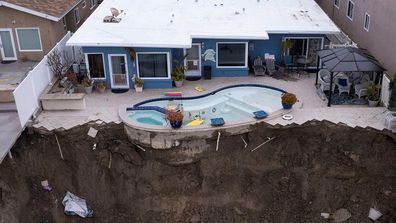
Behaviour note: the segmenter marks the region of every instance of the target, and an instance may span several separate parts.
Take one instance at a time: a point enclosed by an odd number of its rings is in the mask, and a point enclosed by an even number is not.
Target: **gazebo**
[[[330,88],[331,90],[333,86],[333,82],[334,76],[341,72],[381,72],[382,74],[385,70],[379,62],[366,50],[353,47],[347,47],[343,48],[339,48],[327,49],[318,51],[318,55],[320,59],[322,64],[331,72],[330,79]],[[332,91],[330,90],[329,95],[328,102],[328,106],[331,106]],[[319,63],[318,66],[318,71],[316,77],[316,85],[318,84],[319,70]],[[380,75],[380,82],[382,81],[383,75]]]

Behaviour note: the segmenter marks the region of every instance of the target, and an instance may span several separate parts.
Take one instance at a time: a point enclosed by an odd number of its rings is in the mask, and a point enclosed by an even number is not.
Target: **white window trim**
[[[363,24],[363,27],[365,31],[369,32],[371,20],[371,16],[367,13],[365,13]],[[367,29],[366,26],[366,20],[367,16],[369,18],[367,26]]]
[[[22,28],[15,28],[16,32],[16,35],[18,44],[18,48],[20,52],[41,52],[43,51],[41,38],[40,29],[39,27],[26,27]],[[24,29],[36,29],[38,32],[39,39],[40,45],[40,49],[34,50],[22,50],[20,45],[21,45],[19,41],[19,39],[18,30],[22,30]]]
[[[349,0],[348,2],[346,15],[348,19],[349,18],[352,22],[353,20],[355,9],[355,3],[353,1]],[[349,17],[348,13],[349,15],[349,5],[352,4],[353,5],[353,9],[351,17]]]
[[[13,59],[17,60],[18,59],[17,56],[15,44],[13,33],[11,28],[0,28],[0,31],[9,31],[11,37],[13,50],[14,54],[14,57],[12,58],[9,59],[11,60],[15,60]],[[4,56],[5,54],[3,50],[5,49],[1,48],[0,51],[1,51],[0,53],[3,53]],[[2,44],[1,37],[0,39],[0,43]],[[19,45],[19,42],[18,43]],[[4,61],[4,58],[3,59]]]
[[[128,88],[130,87],[129,80],[128,62],[127,59],[128,58],[126,54],[108,54],[109,71],[110,75],[111,88],[116,89],[121,89]],[[125,65],[127,81],[127,85],[125,86],[121,86],[113,85],[113,75],[112,70],[111,57],[115,57],[113,56],[120,56],[124,57],[125,61]]]
[[[201,58],[202,52],[201,53],[202,48],[201,47],[201,43],[192,43],[192,46],[197,45],[199,50],[199,56],[198,60],[199,66],[198,64],[199,69],[198,73],[202,76],[202,62]],[[184,59],[183,63],[185,68],[187,67],[187,58],[185,58]],[[184,47],[183,52],[184,58],[187,52],[187,48],[185,48]],[[186,74],[188,71],[189,70],[186,70]]]
[[[97,1],[96,0],[90,0],[90,4],[91,4],[90,10],[91,10],[97,5]],[[94,1],[95,4],[92,4],[92,1]]]
[[[79,23],[81,19],[81,17],[80,12],[78,7],[76,7],[73,12],[75,23],[75,24],[79,24]],[[78,22],[76,16],[76,11],[78,11],[78,16],[79,14]]]
[[[105,61],[104,53],[96,52],[91,52],[89,53],[85,53],[85,57],[87,72],[89,73],[92,80],[106,80],[107,78],[107,74],[106,70]],[[88,55],[90,55],[91,54],[98,54],[102,55],[103,66],[104,72],[104,77],[102,78],[96,78],[91,76],[89,65]]]
[[[338,5],[336,4],[336,0],[334,0],[334,5],[338,10],[340,7],[340,1],[342,0],[338,0]]]
[[[84,0],[82,3],[82,8],[86,8],[86,0]]]
[[[137,76],[142,79],[145,80],[167,80],[171,78],[170,73],[171,75],[170,53],[168,52],[137,52],[136,55],[136,66]],[[167,56],[167,64],[168,72],[167,70],[168,76],[166,77],[140,77],[139,66],[139,60],[138,58],[139,54],[166,54]]]
[[[245,68],[248,68],[248,42],[216,42],[216,68],[225,69]],[[219,52],[218,47],[219,44],[245,44],[245,66],[219,66],[218,63],[219,59],[218,61]]]

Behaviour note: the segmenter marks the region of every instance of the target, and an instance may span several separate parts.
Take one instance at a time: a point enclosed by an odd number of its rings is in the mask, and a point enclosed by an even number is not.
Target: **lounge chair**
[[[264,76],[266,72],[266,68],[263,64],[263,62],[261,58],[262,57],[257,57],[254,61],[254,67],[253,65],[254,72],[256,76]]]
[[[388,111],[385,116],[385,124],[386,128],[390,129],[391,130],[396,130],[396,111]]]
[[[339,91],[339,95],[341,95],[343,93],[348,93],[348,94],[350,93],[351,83],[349,82],[349,78],[346,76],[339,76],[335,78],[337,79],[336,80],[335,82],[337,86]]]
[[[267,59],[265,60],[266,62],[266,66],[267,74],[271,76],[275,74],[276,73],[275,60],[273,59]]]
[[[329,70],[325,69],[321,69],[319,72],[319,77],[320,87],[323,93],[325,91],[330,91],[330,82],[331,74]],[[332,87],[332,92],[334,92],[335,86],[334,84]]]

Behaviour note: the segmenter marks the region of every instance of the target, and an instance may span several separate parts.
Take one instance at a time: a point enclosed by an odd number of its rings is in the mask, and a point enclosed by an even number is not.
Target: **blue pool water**
[[[239,123],[253,120],[254,118],[253,112],[262,110],[270,114],[281,109],[282,109],[281,98],[283,91],[266,87],[256,86],[237,86],[235,87],[227,88],[199,98],[187,99],[161,100],[156,100],[147,102],[139,103],[139,106],[157,106],[165,109],[178,107],[178,108],[182,109],[184,116],[183,124],[184,126],[195,119],[199,118],[204,120],[203,125],[210,125],[210,119],[215,118],[223,118],[226,124],[229,123]],[[136,122],[147,125],[158,126],[167,126],[164,114],[160,112],[151,110],[145,111],[128,111],[128,117]]]

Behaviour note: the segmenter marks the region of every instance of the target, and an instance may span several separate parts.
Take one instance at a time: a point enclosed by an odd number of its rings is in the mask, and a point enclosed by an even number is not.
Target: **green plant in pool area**
[[[170,121],[168,122],[174,123],[178,123],[182,122],[184,117],[182,113],[180,112],[175,111],[171,110],[168,110],[166,113],[166,119]]]
[[[82,83],[83,87],[91,87],[93,85],[93,81],[87,78],[83,79]]]
[[[282,99],[282,103],[290,105],[294,105],[298,100],[295,94],[291,93],[284,93],[281,98]]]
[[[377,101],[379,100],[380,92],[381,85],[379,84],[370,83],[367,89],[367,99],[371,101]]]
[[[137,87],[142,87],[144,84],[144,80],[139,78],[140,77],[135,76],[134,78],[134,82]]]

